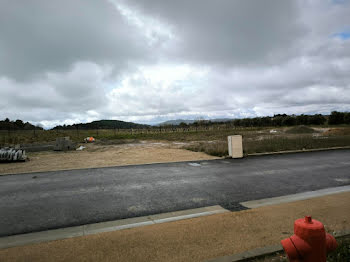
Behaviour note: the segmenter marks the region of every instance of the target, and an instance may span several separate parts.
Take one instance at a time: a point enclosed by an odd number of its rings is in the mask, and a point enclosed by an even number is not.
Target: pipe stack
[[[21,161],[25,161],[27,158],[25,151],[25,150],[9,148],[8,147],[6,148],[1,148],[0,151],[0,161],[3,162]]]

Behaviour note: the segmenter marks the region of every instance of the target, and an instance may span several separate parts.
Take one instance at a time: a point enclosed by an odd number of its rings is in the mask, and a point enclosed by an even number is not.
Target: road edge
[[[291,150],[272,152],[254,153],[244,155],[247,157],[252,156],[259,156],[272,155],[287,154],[300,153],[315,152],[324,151],[341,150],[345,150],[350,149],[350,146],[342,146],[344,147],[339,147],[321,148],[312,149],[298,150]]]
[[[240,202],[239,204],[245,207],[250,209],[255,208],[266,206],[286,203],[303,200],[334,194],[342,193],[350,191],[350,184],[345,186],[334,187],[317,190],[305,192],[294,194],[276,197],[267,198],[263,199]]]
[[[206,216],[230,212],[229,210],[225,209],[218,205],[214,206],[211,206],[186,210],[172,212],[152,215],[148,216],[131,218],[97,223],[63,228],[37,232],[1,237],[0,240],[0,249],[4,249],[13,247],[39,243],[44,242],[59,240],[76,237],[86,236],[101,233],[133,228],[169,222]]]

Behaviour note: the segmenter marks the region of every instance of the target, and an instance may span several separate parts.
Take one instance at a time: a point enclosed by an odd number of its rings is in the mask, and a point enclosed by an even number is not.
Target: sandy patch
[[[50,171],[70,169],[75,169],[99,167],[116,166],[144,164],[168,162],[191,161],[217,159],[217,157],[210,156],[204,153],[188,151],[180,148],[183,144],[177,144],[169,142],[149,141],[142,141],[139,143],[135,143],[116,145],[83,144],[88,147],[82,151],[56,152],[52,151],[32,153],[28,153],[30,161],[19,163],[4,163],[0,164],[0,174],[8,174],[33,172]]]

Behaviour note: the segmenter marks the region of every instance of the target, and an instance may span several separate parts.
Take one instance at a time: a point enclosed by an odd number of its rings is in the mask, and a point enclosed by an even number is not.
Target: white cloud
[[[108,96],[110,100],[108,112],[113,112],[114,117],[135,116],[147,116],[151,115],[155,116],[168,114],[179,113],[190,110],[191,105],[191,101],[202,83],[206,74],[206,69],[196,69],[186,65],[163,65],[159,66],[140,67],[138,71],[125,77],[120,82],[120,84],[111,91]]]
[[[43,77],[24,83],[5,77],[0,77],[0,97],[5,98],[0,100],[1,113],[0,117],[8,117],[12,119],[19,118],[27,119],[33,122],[42,124],[45,126],[53,126],[47,123],[58,123],[63,120],[67,123],[74,121],[85,121],[91,118],[91,116],[96,118],[98,110],[105,106],[107,100],[106,95],[106,88],[112,70],[110,66],[102,66],[89,62],[80,62],[73,65],[68,72],[61,73],[53,72],[48,72]]]
[[[59,124],[67,124],[103,119],[115,119],[151,123],[177,118],[210,118],[259,116],[277,113],[328,113],[332,110],[350,110],[350,41],[334,36],[350,28],[350,2],[336,3],[332,1],[308,0],[289,1],[271,0],[266,1],[192,0],[167,1],[163,0],[123,0],[63,1],[54,8],[44,0],[35,0],[29,5],[14,0],[0,3],[0,118],[18,118],[50,127]]]
[[[156,19],[148,16],[146,16],[134,9],[130,8],[126,5],[120,3],[115,0],[109,0],[116,8],[121,14],[126,21],[130,24],[137,27],[140,32],[148,39],[147,44],[150,46],[155,47],[157,46],[158,48],[165,44],[170,40],[174,40],[175,37],[170,26],[171,25],[167,25]]]

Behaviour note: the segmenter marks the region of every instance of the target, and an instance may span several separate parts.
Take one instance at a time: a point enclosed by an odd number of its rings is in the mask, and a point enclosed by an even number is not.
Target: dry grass
[[[325,132],[324,135],[329,136],[345,136],[350,135],[350,128],[332,128],[334,129],[330,129]]]
[[[350,146],[350,136],[339,136],[327,137],[307,135],[303,136],[299,136],[285,137],[278,137],[270,136],[258,141],[250,140],[244,140],[244,148],[245,154],[257,153],[272,152],[295,150],[314,149],[335,147]]]
[[[52,142],[58,137],[69,136],[74,142],[82,142],[85,137],[92,136],[100,140],[155,140],[178,141],[197,141],[201,140],[205,141],[218,140],[225,140],[228,135],[239,134],[250,136],[264,128],[237,128],[235,129],[226,129],[204,130],[197,131],[193,130],[188,131],[186,130],[174,132],[168,130],[160,132],[156,130],[136,130],[132,133],[131,130],[118,130],[120,131],[102,129],[96,130],[82,130],[78,131],[72,130],[62,130],[58,131],[52,130],[40,130],[35,132],[31,131],[13,131],[9,132],[0,130],[0,145],[34,143]]]
[[[312,128],[307,126],[294,126],[296,127],[292,127],[286,130],[286,133],[291,134],[303,134],[312,133],[316,133],[315,129]]]
[[[255,138],[249,138],[243,137],[243,146],[245,155],[256,153],[274,152],[294,150],[298,150],[313,149],[337,147],[350,146],[350,136],[319,136],[305,135],[283,136],[268,135]],[[228,147],[226,141],[212,141],[210,142],[200,142],[184,147],[185,149],[198,152],[204,152],[210,155],[223,157],[228,155]]]
[[[225,156],[228,154],[227,145],[227,136],[232,135],[243,135],[244,151],[245,154],[294,150],[311,149],[333,147],[350,146],[350,127],[323,128],[319,127],[312,128],[307,126],[297,126],[289,128],[243,128],[231,129],[191,131],[173,132],[168,130],[168,132],[161,132],[142,130],[133,133],[129,131],[101,130],[90,130],[76,131],[72,130],[62,131],[36,131],[35,137],[32,131],[21,131],[10,135],[6,132],[0,132],[0,145],[10,143],[14,144],[27,142],[45,142],[54,141],[55,137],[70,136],[72,140],[76,142],[82,141],[85,136],[94,136],[100,144],[107,145],[113,145],[131,143],[136,143],[141,140],[154,140],[188,142],[196,142],[184,148],[186,149],[198,152],[202,152],[216,156]],[[277,133],[270,133],[271,129],[277,130]]]
[[[228,154],[228,147],[227,142],[221,141],[212,141],[211,143],[205,142],[201,142],[187,146],[183,147],[186,149],[192,151],[199,152],[203,152],[209,155],[217,156],[220,157],[227,156]]]

